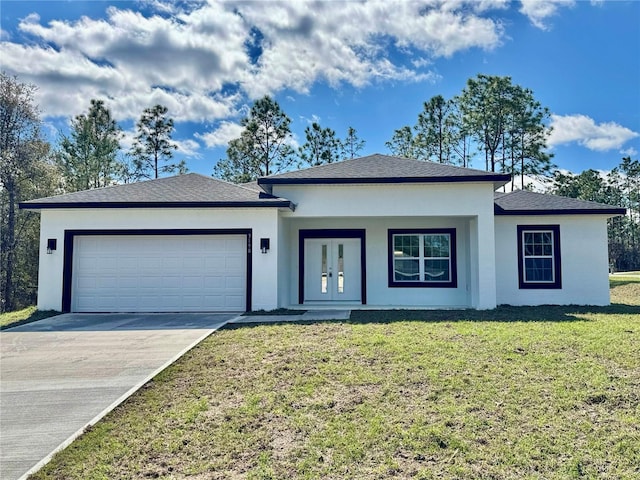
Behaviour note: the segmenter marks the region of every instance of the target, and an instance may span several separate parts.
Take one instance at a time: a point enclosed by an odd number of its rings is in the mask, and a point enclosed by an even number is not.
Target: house
[[[21,203],[20,207],[41,212],[41,242],[38,308],[77,312],[245,311],[281,307],[462,308],[491,309],[497,305],[582,304],[607,305],[609,301],[606,219],[626,212],[623,208],[525,191],[495,192],[511,180],[508,175],[381,155],[370,156],[261,178],[255,184],[235,185],[195,173],[68,194]]]

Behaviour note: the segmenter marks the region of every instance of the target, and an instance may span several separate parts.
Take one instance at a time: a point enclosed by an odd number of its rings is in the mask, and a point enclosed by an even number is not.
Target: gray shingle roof
[[[502,185],[510,180],[509,175],[458,167],[425,161],[397,157],[378,154],[347,160],[261,178],[257,181],[259,185],[288,184],[325,184],[348,183],[414,183],[437,182],[462,182],[483,181],[492,182]]]
[[[291,207],[291,202],[285,199],[270,196],[259,192],[253,188],[248,188],[194,173],[177,176],[88,190],[22,202],[19,207],[30,209],[53,208],[83,208],[182,207],[204,206],[217,207]]]
[[[555,195],[538,193],[524,190],[518,190],[510,193],[495,192],[494,197],[494,210],[496,215],[551,215],[574,214],[590,214],[623,215],[626,213],[626,209],[603,204]]]

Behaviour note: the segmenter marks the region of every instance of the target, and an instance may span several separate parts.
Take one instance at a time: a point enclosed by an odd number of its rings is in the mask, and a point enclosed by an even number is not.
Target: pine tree
[[[137,134],[131,152],[133,163],[133,176],[138,179],[143,178],[158,178],[161,173],[174,173],[179,171],[179,165],[173,164],[167,164],[173,157],[173,152],[177,149],[177,145],[172,141],[172,134],[174,130],[174,124],[173,119],[167,117],[168,109],[160,104],[151,108],[145,109],[140,119],[136,124]]]
[[[227,149],[227,157],[218,161],[214,169],[213,175],[224,180],[240,183],[254,180],[262,176],[266,176],[284,171],[291,167],[295,159],[294,151],[290,144],[292,139],[290,128],[291,120],[281,109],[278,103],[269,96],[265,96],[255,102],[250,111],[249,115],[241,120],[241,124],[244,128],[239,138],[231,140]]]
[[[56,163],[60,166],[65,182],[66,191],[78,191],[107,186],[113,184],[123,168],[116,157],[120,149],[119,140],[121,136],[121,131],[103,101],[92,99],[88,113],[76,116],[71,122],[70,135],[62,137],[59,150],[56,155]]]

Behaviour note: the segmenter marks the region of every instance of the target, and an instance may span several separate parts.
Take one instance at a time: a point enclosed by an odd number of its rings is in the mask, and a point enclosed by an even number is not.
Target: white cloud
[[[430,60],[473,48],[491,50],[501,44],[503,25],[491,16],[493,12],[509,7],[506,0],[407,1],[330,2],[309,0],[293,2],[245,2],[240,0],[177,3],[160,0],[142,0],[145,10],[157,13],[150,15],[116,5],[108,8],[105,18],[82,17],[76,20],[52,20],[44,25],[37,14],[29,14],[18,24],[21,34],[30,38],[26,44],[13,43],[2,34],[3,69],[40,86],[38,101],[46,115],[74,115],[86,109],[90,98],[106,98],[118,120],[136,119],[144,109],[155,103],[165,103],[176,121],[215,121],[233,117],[246,100],[288,89],[306,94],[316,81],[326,82],[335,88],[346,83],[360,88],[374,82],[398,81],[405,82],[432,81],[440,78],[428,69]],[[389,58],[389,46],[395,46],[408,58]]]
[[[411,69],[394,63],[386,56],[386,41],[402,49],[413,49],[433,57],[450,56],[460,51],[475,47],[489,50],[499,45],[503,29],[497,21],[476,15],[466,7],[476,2],[459,2],[455,11],[450,3],[373,1],[366,2],[318,2],[249,2],[240,7],[242,16],[263,35],[263,52],[246,85],[249,96],[256,97],[281,88],[290,88],[305,93],[316,80],[324,80],[335,88],[344,82],[360,88],[376,81],[398,80],[405,81],[421,81],[435,79],[434,73]]]
[[[549,138],[549,146],[554,146],[562,144],[575,142],[591,150],[600,151],[604,151],[621,148],[625,142],[636,137],[640,136],[640,134],[629,129],[614,122],[609,122],[597,124],[593,119],[585,115],[578,114],[562,116],[553,114],[551,117],[551,125],[553,129]]]
[[[176,152],[183,155],[187,157],[199,158],[202,155],[199,153],[200,145],[197,141],[191,139],[181,140],[172,139],[173,143],[177,145],[177,149]]]
[[[548,191],[553,185],[553,179],[548,177],[540,176],[524,175],[524,185],[526,189],[530,189],[534,191],[543,193]],[[514,190],[520,190],[522,183],[520,177],[516,176],[513,180],[509,182],[499,189],[500,192],[510,192]]]
[[[548,27],[544,21],[550,17],[555,15],[560,7],[570,7],[575,4],[574,0],[521,0],[521,5],[520,12],[528,17],[534,26],[541,29],[546,30]]]
[[[637,149],[633,147],[628,147],[630,148],[622,149],[621,148],[620,153],[625,156],[636,157],[637,157],[638,153],[638,151]]]
[[[320,124],[321,122],[321,117],[315,114],[312,114],[311,117],[308,117],[300,115],[299,118],[301,121],[309,125],[316,123]]]
[[[243,127],[236,123],[228,121],[223,121],[217,129],[203,134],[195,134],[196,138],[202,140],[208,148],[212,148],[222,146],[226,146],[230,140],[240,137]]]
[[[433,62],[433,61],[427,58],[421,57],[411,61],[412,65],[417,68],[420,68],[428,66],[434,63]]]
[[[124,152],[128,152],[132,147],[134,143],[136,135],[137,134],[135,130],[123,130],[122,135],[120,139],[120,147]]]

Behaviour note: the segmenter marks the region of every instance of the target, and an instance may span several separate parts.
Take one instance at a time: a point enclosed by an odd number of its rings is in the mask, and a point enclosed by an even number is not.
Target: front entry
[[[304,302],[322,302],[326,301],[339,302],[362,302],[361,253],[361,240],[357,238],[305,238],[304,243]]]

